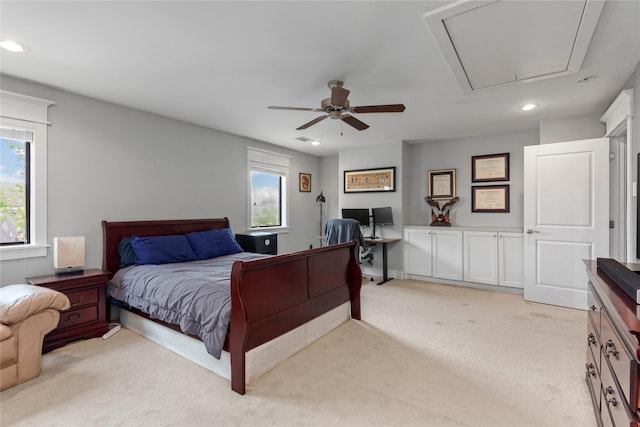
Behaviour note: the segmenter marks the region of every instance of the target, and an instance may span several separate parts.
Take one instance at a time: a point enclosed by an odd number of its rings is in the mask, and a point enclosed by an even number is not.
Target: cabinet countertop
[[[402,227],[405,229],[413,229],[446,230],[470,231],[503,232],[508,232],[523,233],[524,229],[515,227],[502,227],[480,226],[441,226],[419,225],[409,225]]]

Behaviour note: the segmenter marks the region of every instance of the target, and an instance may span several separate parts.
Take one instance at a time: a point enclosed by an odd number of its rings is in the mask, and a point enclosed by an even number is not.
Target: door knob
[[[526,232],[528,234],[538,233],[540,232],[531,229],[527,229]]]

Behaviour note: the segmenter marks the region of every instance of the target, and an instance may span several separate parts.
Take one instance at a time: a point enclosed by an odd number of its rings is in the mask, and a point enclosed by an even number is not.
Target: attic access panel
[[[605,1],[584,0],[580,1],[459,1],[428,13],[424,17],[455,76],[465,92],[469,93],[474,91],[516,82],[549,78],[579,72]]]

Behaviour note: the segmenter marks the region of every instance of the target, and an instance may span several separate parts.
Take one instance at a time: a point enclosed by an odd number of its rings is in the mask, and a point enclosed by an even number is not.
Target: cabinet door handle
[[[605,397],[608,394],[613,395],[614,393],[614,388],[613,390],[612,386],[608,386],[605,390]]]
[[[612,356],[616,357],[618,356],[618,352],[616,348],[615,349],[615,344],[611,341],[613,340],[608,340],[606,343],[605,348],[606,346],[606,356],[609,357],[609,355],[614,355]]]
[[[595,367],[592,362],[587,365],[587,374],[591,376],[596,376],[596,372]]]
[[[588,343],[591,344],[596,344],[596,339],[593,333],[590,333],[588,336]]]
[[[617,407],[617,403],[618,403],[616,398],[614,397],[610,398],[612,399],[607,400],[608,403],[615,407],[616,405]]]
[[[591,305],[590,308],[592,311],[596,311],[597,307],[595,305]]]

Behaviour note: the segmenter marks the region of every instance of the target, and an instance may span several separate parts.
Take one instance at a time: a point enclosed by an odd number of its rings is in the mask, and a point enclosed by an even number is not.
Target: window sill
[[[33,245],[25,245],[5,246],[0,248],[0,261],[12,260],[19,259],[41,257],[47,257],[47,248],[50,246],[46,244],[44,245],[31,244]]]
[[[290,228],[288,227],[257,227],[255,228],[251,228],[246,232],[269,232],[279,234],[284,234],[289,233]]]

